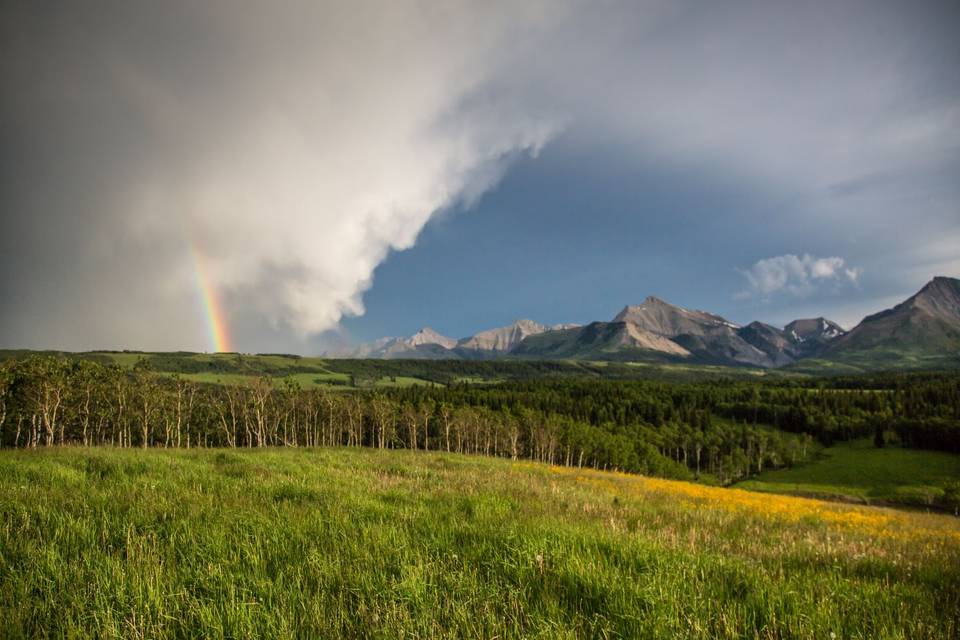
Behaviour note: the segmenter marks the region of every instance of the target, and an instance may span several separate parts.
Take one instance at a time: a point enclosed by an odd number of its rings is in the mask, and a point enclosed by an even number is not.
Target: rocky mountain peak
[[[476,351],[487,351],[499,353],[507,353],[528,336],[543,333],[549,330],[546,326],[528,319],[518,319],[509,325],[481,332],[460,341],[457,346],[466,349]]]
[[[806,342],[811,340],[818,341],[828,341],[844,335],[846,332],[840,325],[830,320],[823,317],[798,319],[787,324],[784,328],[784,332],[795,341],[800,342]]]
[[[649,296],[639,305],[628,305],[614,318],[612,322],[628,322],[638,325],[641,329],[664,336],[671,337],[688,334],[699,335],[725,328],[736,329],[740,327],[719,316],[701,311],[689,310],[669,303],[655,296]]]
[[[922,306],[932,313],[956,316],[960,316],[960,279],[939,276],[934,278],[923,287],[911,300],[917,305]]]
[[[892,308],[867,316],[852,330],[840,339],[832,343],[826,354],[841,359],[849,354],[864,354],[877,353],[878,363],[885,357],[904,351],[931,357],[957,356],[960,352],[960,280],[943,276],[934,278],[919,291],[908,299]]]
[[[451,349],[455,347],[457,342],[456,340],[442,335],[429,327],[424,327],[408,339],[410,345],[416,347],[416,346],[433,344],[441,346],[447,349]]]
[[[536,333],[540,333],[547,330],[546,326],[529,319],[522,318],[514,321],[509,327],[518,329],[527,332],[531,334]]]

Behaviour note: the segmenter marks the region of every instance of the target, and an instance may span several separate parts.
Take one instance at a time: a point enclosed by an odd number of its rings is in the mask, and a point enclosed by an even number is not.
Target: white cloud
[[[792,254],[785,254],[760,260],[747,269],[737,269],[747,281],[747,287],[734,295],[735,299],[768,298],[774,294],[783,293],[799,297],[808,296],[827,284],[834,286],[856,285],[862,270],[856,267],[847,267],[844,259],[840,257],[828,257],[820,258],[806,254],[799,256]]]
[[[535,1],[519,5],[491,3],[428,6],[417,2],[292,3],[279,10],[273,5],[166,3],[145,9],[152,17],[119,10],[106,22],[83,8],[42,21],[10,19],[29,32],[11,44],[9,68],[24,75],[3,78],[19,88],[18,117],[33,140],[50,139],[33,147],[59,150],[50,170],[61,173],[49,204],[32,224],[49,228],[77,218],[84,222],[61,256],[58,271],[48,300],[41,300],[43,287],[32,286],[31,305],[48,307],[53,313],[23,313],[25,343],[49,343],[74,291],[85,290],[84,315],[104,315],[99,321],[58,332],[57,344],[73,348],[113,345],[160,349],[208,347],[202,314],[197,305],[193,250],[203,254],[208,276],[226,302],[229,324],[239,332],[252,325],[257,331],[235,341],[241,350],[263,348],[265,327],[296,341],[336,326],[343,315],[364,313],[362,296],[388,252],[410,248],[431,216],[457,203],[469,205],[500,179],[508,163],[519,154],[534,154],[561,128],[561,118],[547,110],[530,110],[510,97],[485,95],[482,88],[566,13],[563,5]],[[40,181],[23,187],[27,200],[40,197]],[[74,140],[56,139],[61,122]],[[30,317],[50,318],[51,327],[38,326]],[[105,287],[108,276],[122,282]]]

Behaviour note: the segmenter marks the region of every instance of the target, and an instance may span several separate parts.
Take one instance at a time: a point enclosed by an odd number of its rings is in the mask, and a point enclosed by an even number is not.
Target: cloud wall
[[[35,332],[63,347],[126,346],[149,348],[204,348],[204,326],[196,300],[193,250],[202,256],[209,277],[241,335],[239,347],[255,349],[257,340],[243,339],[244,323],[305,337],[335,326],[343,315],[363,313],[362,294],[389,251],[410,248],[429,217],[448,207],[473,200],[494,184],[516,154],[535,153],[561,125],[555,113],[523,111],[506,99],[478,99],[480,89],[562,12],[561,5],[526,3],[517,11],[490,4],[350,3],[243,4],[211,3],[118,4],[98,12],[77,6],[58,14],[42,15],[27,3],[11,11],[4,40],[4,85],[22,90],[3,111],[4,131],[19,148],[25,181],[12,184],[5,214],[11,231],[21,226],[19,265],[35,264],[31,283],[4,282],[5,293],[33,309],[34,317],[21,316],[4,329],[15,337]],[[96,323],[65,324],[60,310],[78,306],[81,289],[92,304],[85,311]]]

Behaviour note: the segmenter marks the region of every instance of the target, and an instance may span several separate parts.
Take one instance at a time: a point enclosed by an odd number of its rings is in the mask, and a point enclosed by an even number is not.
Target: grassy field
[[[750,480],[739,483],[738,487],[751,490],[853,500],[868,503],[884,503],[926,506],[942,495],[945,483],[960,481],[960,456],[938,452],[901,448],[893,444],[878,450],[870,439],[842,443],[823,449],[817,461],[787,469],[767,471]]]
[[[793,372],[719,366],[619,361],[552,360],[544,361],[517,359],[477,360],[347,360],[274,354],[103,351],[69,353],[52,351],[0,350],[0,360],[38,355],[50,355],[80,359],[92,359],[104,364],[115,364],[129,369],[139,364],[146,364],[150,370],[168,375],[176,373],[195,381],[218,383],[233,383],[249,376],[295,377],[307,386],[323,386],[329,384],[323,380],[348,380],[353,376],[363,388],[393,386],[393,378],[403,379],[409,384],[443,383],[487,384],[538,377],[563,377],[627,379],[654,379],[668,381],[700,381],[720,378],[743,379],[802,377]]]
[[[834,359],[829,360],[818,358],[804,359],[786,367],[781,371],[815,376],[840,374],[847,375],[873,371],[890,371],[899,372],[911,370],[948,370],[960,367],[960,357],[955,352],[934,355],[926,352],[907,349],[885,348],[874,348],[849,354],[839,355]]]
[[[956,638],[960,625],[960,520],[950,517],[844,505],[631,476],[453,455],[368,450],[148,451],[68,449],[0,452],[0,615],[5,637],[197,637],[570,638],[575,637],[672,638]]]
[[[350,385],[350,375],[336,373],[295,373],[280,377],[272,377],[274,382],[278,387],[288,380],[294,381],[303,389],[320,388],[336,391],[356,390],[358,387]],[[195,382],[232,385],[249,383],[256,377],[246,374],[211,372],[178,374],[181,378]],[[429,381],[407,376],[386,376],[373,381],[365,381],[361,388],[392,388],[434,384]]]

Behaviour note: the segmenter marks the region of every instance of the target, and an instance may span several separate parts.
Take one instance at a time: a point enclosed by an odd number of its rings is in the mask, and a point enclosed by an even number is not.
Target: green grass
[[[186,374],[216,374],[255,375],[262,373],[277,376],[308,372],[313,372],[326,375],[335,375],[325,366],[326,361],[319,358],[263,354],[168,352],[87,352],[72,354],[77,357],[87,357],[114,363],[127,368],[131,368],[140,361],[144,361],[156,370],[166,373],[180,372]]]
[[[506,378],[485,378],[481,376],[461,376],[454,379],[453,382],[457,384],[480,385],[489,385],[500,384],[506,382]]]
[[[4,637],[419,638],[672,638],[944,638],[957,636],[960,605],[960,521],[951,517],[837,505],[626,476],[444,454],[363,450],[243,450],[143,451],[56,449],[44,451],[0,451],[0,612]]]
[[[150,356],[143,353],[119,352],[93,352],[89,355],[100,356],[108,359],[117,365],[128,368],[132,368],[139,360],[146,359]]]
[[[904,348],[878,347],[870,349],[860,350],[849,353],[842,353],[828,359],[816,358],[801,360],[784,368],[784,371],[814,375],[834,375],[838,374],[849,375],[873,371],[948,370],[960,367],[960,356],[955,353],[936,354]]]
[[[185,380],[202,383],[232,385],[249,383],[255,377],[247,375],[235,373],[221,372],[183,373],[171,373],[163,372],[159,374],[170,377],[176,375]],[[277,379],[278,384],[280,379]]]
[[[216,384],[244,384],[254,377],[265,375],[273,378],[278,386],[286,379],[294,379],[303,389],[324,388],[330,390],[342,390],[378,388],[391,388],[438,384],[409,371],[411,364],[404,366],[391,361],[367,361],[374,374],[365,370],[352,376],[350,372],[332,370],[341,362],[312,357],[266,354],[164,352],[122,352],[107,351],[71,354],[76,357],[92,358],[103,363],[111,363],[130,369],[143,360],[158,375],[170,376],[178,375],[184,379],[196,382]],[[504,380],[477,375],[460,377],[457,381],[474,384],[488,384]],[[28,351],[0,351],[0,358],[27,355]],[[413,366],[419,370],[423,368],[424,362],[416,362]],[[351,376],[357,380],[357,386],[350,386]]]
[[[345,374],[335,373],[296,373],[285,377],[295,380],[302,388],[315,388],[319,387],[326,388],[349,388],[350,376]]]
[[[904,449],[892,444],[880,449],[874,447],[871,440],[860,440],[825,448],[816,461],[791,468],[765,472],[753,479],[739,483],[738,487],[752,490],[856,500],[868,503],[884,503],[927,506],[943,494],[943,485],[960,480],[960,456],[945,453],[912,449]]]
[[[272,376],[273,383],[279,387],[287,380],[294,380],[302,389],[319,388],[330,390],[354,390],[358,387],[350,386],[350,375],[336,373],[294,373],[283,376]],[[163,372],[159,375],[171,376],[177,375],[186,380],[203,383],[233,385],[249,383],[257,377],[253,375],[225,372],[182,373],[178,374]],[[363,384],[360,388],[395,388],[435,384],[429,381],[414,377],[400,376],[384,376],[369,384]]]
[[[394,387],[398,388],[425,385],[433,385],[434,383],[419,378],[408,376],[385,376],[377,380],[375,384],[376,387]]]
[[[660,371],[686,373],[706,373],[736,377],[766,376],[771,371],[766,369],[705,364],[670,364],[629,361],[624,363],[629,366]]]
[[[857,375],[865,372],[865,369],[852,365],[839,362],[821,359],[810,358],[804,359],[776,370],[777,372],[808,375],[813,376],[848,375]]]
[[[280,377],[272,377],[273,382],[277,386],[283,385],[284,380],[289,379],[296,381],[302,389],[319,387],[353,389],[349,385],[349,376],[343,374],[327,373],[295,373]],[[164,372],[160,375],[172,376],[177,375],[186,380],[203,383],[232,385],[249,383],[257,377],[247,374],[224,372],[185,373],[176,374]],[[334,381],[343,381],[339,385]]]
[[[114,364],[130,369],[142,361],[153,371],[163,375],[180,374],[194,381],[228,384],[245,381],[245,376],[266,375],[277,378],[295,376],[303,387],[326,386],[342,390],[345,385],[324,383],[324,378],[344,380],[353,376],[361,387],[368,388],[374,380],[379,381],[375,386],[396,386],[392,377],[403,379],[400,385],[453,383],[487,385],[511,380],[544,377],[628,379],[649,379],[693,382],[719,379],[800,378],[807,376],[796,371],[771,370],[696,364],[618,360],[536,360],[520,358],[506,358],[489,360],[347,360],[272,354],[113,351],[65,352],[0,349],[0,360],[38,355],[53,355],[75,359],[92,359],[104,364]]]

